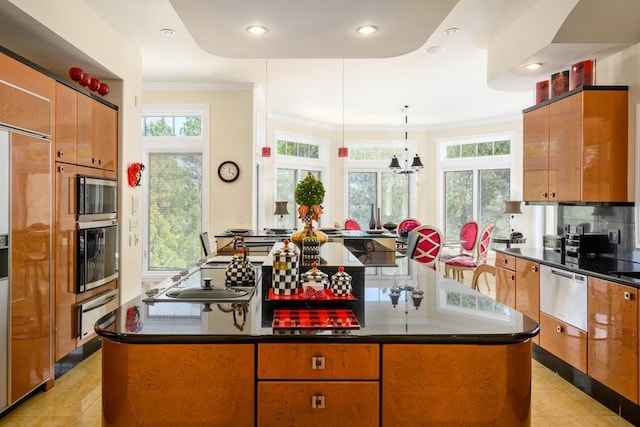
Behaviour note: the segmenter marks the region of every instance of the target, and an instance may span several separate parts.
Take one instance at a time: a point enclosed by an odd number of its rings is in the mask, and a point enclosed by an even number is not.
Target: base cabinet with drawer
[[[540,346],[558,357],[582,372],[587,373],[587,332],[573,326],[554,317],[541,312],[540,315]]]
[[[510,255],[506,255],[502,253],[497,253],[495,262],[496,270],[496,275],[495,284],[496,288],[495,293],[495,298],[497,301],[514,308],[516,304],[516,280],[515,269],[516,257]]]
[[[262,344],[258,345],[257,381],[257,425],[262,427],[275,426],[317,426],[340,425],[377,426],[379,418],[379,344],[293,344],[281,343],[273,344]]]
[[[589,276],[588,283],[588,375],[637,404],[639,396],[638,365],[638,289]]]
[[[515,257],[515,309],[521,312],[537,322],[539,325],[540,305],[540,267],[539,263]],[[535,344],[539,344],[539,336],[535,336],[532,340]]]

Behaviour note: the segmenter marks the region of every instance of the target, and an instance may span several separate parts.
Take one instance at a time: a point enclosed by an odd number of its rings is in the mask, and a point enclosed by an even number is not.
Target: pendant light
[[[271,148],[268,144],[268,58],[265,58],[265,84],[264,88],[265,96],[265,142],[264,140],[265,145],[262,147],[261,154],[262,157],[265,158],[271,157]]]
[[[393,173],[410,174],[415,172],[417,173],[424,168],[420,158],[417,153],[416,153],[410,166],[408,164],[408,106],[404,106],[402,110],[405,114],[405,139],[404,168],[400,165],[399,160],[396,155],[393,155],[389,168],[395,172]]]
[[[349,154],[348,153],[348,147],[345,147],[344,143],[345,141],[345,61],[343,57],[342,62],[342,147],[338,147],[338,158],[348,158]]]

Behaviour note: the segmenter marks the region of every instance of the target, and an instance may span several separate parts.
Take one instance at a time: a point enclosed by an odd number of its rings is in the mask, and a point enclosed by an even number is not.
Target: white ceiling
[[[533,84],[581,59],[601,59],[610,53],[640,41],[640,28],[634,18],[640,15],[640,0],[387,0],[149,0],[83,0],[102,15],[103,19],[140,49],[143,62],[144,81],[147,86],[202,87],[206,85],[237,84],[241,87],[254,83],[267,92],[269,114],[333,126],[401,126],[405,119],[401,107],[409,104],[409,125],[434,127],[520,116],[521,110],[533,104]],[[110,73],[42,29],[5,3],[0,9],[0,44],[60,74],[65,74],[69,63],[87,67],[91,75],[109,79]],[[269,34],[256,39],[248,37],[245,27],[257,23],[269,27]],[[355,26],[369,23],[377,26],[380,31],[367,39],[355,35]],[[546,64],[536,73],[523,72],[522,65],[533,58]],[[426,54],[427,47],[444,46],[444,53]],[[159,32],[166,27],[176,31],[170,38]],[[446,35],[445,30],[452,27],[460,28],[456,34]]]

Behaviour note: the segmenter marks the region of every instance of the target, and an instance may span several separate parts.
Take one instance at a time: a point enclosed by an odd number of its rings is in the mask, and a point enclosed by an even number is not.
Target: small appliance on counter
[[[566,240],[565,236],[561,235],[543,235],[543,248],[546,250],[550,250],[556,252],[565,253],[565,246]]]
[[[617,251],[617,245],[610,243],[608,234],[604,233],[584,233],[582,234],[567,234],[565,243],[566,255],[570,257],[597,257],[601,254],[615,254]]]

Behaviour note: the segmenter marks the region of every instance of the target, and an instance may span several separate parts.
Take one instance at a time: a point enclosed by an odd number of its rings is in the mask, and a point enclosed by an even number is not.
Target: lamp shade
[[[398,170],[400,169],[400,165],[397,157],[394,155],[389,166],[390,169]]]
[[[411,166],[411,168],[416,170],[425,168],[421,161],[420,157],[416,154],[413,159]]]
[[[503,213],[508,214],[522,214],[521,207],[521,201],[505,201],[504,209]]]
[[[289,213],[287,207],[287,201],[276,201],[275,204],[276,205],[274,215],[288,215]]]

